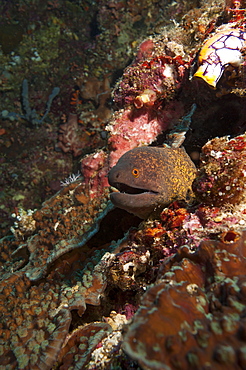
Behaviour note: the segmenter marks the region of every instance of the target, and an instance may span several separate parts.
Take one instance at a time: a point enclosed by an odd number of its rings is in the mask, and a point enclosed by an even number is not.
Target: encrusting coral
[[[208,142],[202,149],[201,164],[198,175],[193,184],[193,188],[198,199],[204,203],[216,206],[219,206],[226,203],[239,203],[245,195],[246,160],[246,134],[229,139],[228,137],[216,138]]]
[[[179,55],[174,56],[176,43],[167,42],[166,47],[166,55],[164,50],[160,55],[161,48],[157,49],[157,43],[150,39],[145,41],[139,46],[139,50],[135,60],[124,72],[122,79],[119,81],[114,90],[114,100],[120,107],[132,104],[138,109],[142,108],[143,106],[150,107],[154,107],[160,101],[163,99],[169,100],[174,97],[175,94],[180,87],[182,81],[188,64],[184,62],[181,56],[184,54],[181,44],[178,51]]]

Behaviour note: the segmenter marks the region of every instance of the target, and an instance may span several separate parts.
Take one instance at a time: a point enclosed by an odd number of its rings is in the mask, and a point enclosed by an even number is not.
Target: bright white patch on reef
[[[69,177],[67,178],[64,179],[66,180],[59,182],[62,184],[60,185],[64,187],[66,186],[80,179],[81,179],[81,174],[78,170],[78,173],[69,175]]]

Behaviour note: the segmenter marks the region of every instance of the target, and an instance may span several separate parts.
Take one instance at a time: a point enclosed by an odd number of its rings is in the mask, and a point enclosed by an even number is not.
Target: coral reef
[[[91,370],[175,368],[245,368],[245,227],[246,223],[245,198],[245,171],[243,161],[245,142],[245,53],[237,74],[224,74],[214,89],[201,79],[192,78],[199,67],[195,58],[222,25],[229,23],[231,28],[243,30],[245,9],[243,3],[224,4],[223,0],[200,2],[178,0],[169,4],[164,1],[87,1],[53,0],[46,2],[38,1],[0,2],[0,29],[6,25],[10,35],[1,32],[0,99],[3,110],[16,113],[17,120],[0,118],[1,177],[0,210],[2,234],[6,236],[0,240],[0,368],[9,370],[86,368]],[[182,201],[167,204],[160,214],[140,223],[139,218],[113,206],[109,199],[108,172],[125,152],[144,145],[161,146],[165,142],[179,146],[181,142],[197,163],[200,151],[202,158],[199,175],[194,185],[196,200],[189,203]],[[54,86],[60,86],[60,94],[49,104],[45,120],[39,112],[46,112],[45,101],[51,102],[45,91],[52,91]],[[27,80],[32,94],[22,103],[18,92],[23,80]],[[30,119],[43,120],[43,125],[30,125],[21,118],[23,106]],[[113,104],[109,99],[111,87],[117,81],[113,96],[120,109],[111,115]],[[218,90],[223,78],[233,83],[231,91]],[[82,176],[67,175],[76,172],[82,167]],[[60,151],[54,151],[58,136],[59,141]]]
[[[129,62],[138,43],[152,27],[156,20],[161,18],[155,4],[125,4],[123,9],[114,6],[114,2],[110,5],[104,0],[92,3],[75,1],[57,0],[44,3],[38,0],[34,2],[1,2],[0,7],[0,25],[1,29],[0,42],[1,47],[0,76],[0,94],[1,108],[5,113],[14,112],[18,120],[13,121],[0,117],[1,178],[0,182],[1,188],[1,235],[6,235],[13,222],[11,215],[16,208],[33,209],[41,206],[43,201],[56,193],[60,188],[60,181],[71,173],[78,171],[79,167],[78,161],[72,157],[72,153],[88,153],[95,148],[105,145],[105,132],[103,141],[100,136],[111,111],[111,107],[108,103],[110,86]],[[21,116],[25,116],[20,91],[23,80],[28,80],[29,93],[29,107],[42,120],[50,93],[55,86],[60,86],[60,93],[52,103],[51,108],[42,125],[37,127],[23,121]],[[74,152],[54,152],[54,147],[57,141],[57,131],[62,117],[68,117],[70,113],[78,114],[78,129],[80,140],[74,140],[74,132],[67,124],[63,137],[65,150],[74,145]],[[83,99],[81,108],[76,112],[71,111],[69,96],[77,84],[80,88]],[[143,15],[143,26],[137,27],[136,6]],[[124,28],[124,37],[120,37],[115,28]],[[93,146],[88,145],[85,149],[84,140],[94,142]],[[67,135],[72,135],[73,141],[71,146]],[[62,121],[63,125],[68,119],[64,118]],[[128,44],[123,43],[126,36]],[[151,15],[147,16],[151,7]]]
[[[137,360],[143,369],[177,369],[202,368],[220,369],[224,367],[245,368],[245,322],[244,318],[245,312],[245,231],[240,235],[234,235],[233,239],[224,243],[212,240],[202,242],[195,253],[191,252],[187,246],[183,246],[170,260],[163,264],[157,283],[147,291],[124,339],[124,348],[131,357]]]

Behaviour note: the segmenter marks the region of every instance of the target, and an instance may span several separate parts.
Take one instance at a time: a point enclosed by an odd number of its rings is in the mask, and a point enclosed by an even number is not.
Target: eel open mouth
[[[110,198],[112,202],[115,206],[125,210],[141,218],[146,218],[156,207],[159,203],[160,193],[146,189],[133,187],[125,184],[116,182],[114,183],[111,182],[111,191]]]
[[[152,191],[148,189],[138,188],[127,185],[126,184],[117,182],[117,183],[112,184],[112,187],[116,189],[112,191],[121,192],[119,193],[134,194],[140,194],[147,193],[158,194],[158,192]]]

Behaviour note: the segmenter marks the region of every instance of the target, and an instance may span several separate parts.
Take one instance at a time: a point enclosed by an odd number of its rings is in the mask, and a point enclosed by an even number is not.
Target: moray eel
[[[111,200],[114,205],[136,215],[141,218],[146,218],[154,211],[160,211],[163,207],[167,206],[173,201],[179,199],[185,199],[191,191],[191,186],[196,174],[196,168],[192,161],[183,148],[153,147],[138,147],[125,153],[110,171],[108,176],[109,184],[119,190],[111,193]]]

